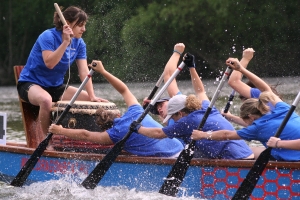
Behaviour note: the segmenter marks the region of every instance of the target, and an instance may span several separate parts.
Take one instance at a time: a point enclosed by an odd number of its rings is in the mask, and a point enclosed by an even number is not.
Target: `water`
[[[89,199],[113,199],[150,200],[174,199],[191,200],[195,198],[189,197],[174,198],[160,194],[157,192],[141,192],[119,187],[98,187],[93,190],[86,190],[73,180],[60,179],[46,182],[38,182],[22,188],[17,188],[11,187],[3,183],[0,183],[0,199],[22,199],[26,200],[37,199],[72,199],[76,200]],[[23,126],[21,116],[16,88],[15,86],[9,86],[5,87],[0,87],[0,112],[6,112],[8,117],[7,132],[7,141],[12,141],[25,142],[26,140],[23,130]],[[283,78],[266,78],[265,80],[271,84],[282,83],[277,88],[280,93],[284,95],[284,99],[287,103],[291,104],[298,93],[300,89],[299,85],[300,77],[285,77]],[[107,99],[115,103],[123,113],[126,109],[126,106],[122,100],[121,95],[114,90],[109,84],[95,84],[95,91],[96,95]],[[146,83],[128,83],[127,85],[140,102],[149,95],[155,85],[155,82],[148,82]],[[222,109],[226,105],[228,98],[232,91],[230,87],[225,84],[215,105],[218,109]],[[203,80],[209,98],[211,98],[215,91],[219,83],[217,80]],[[187,94],[193,93],[193,88],[190,81],[179,81],[178,84],[182,93]],[[240,102],[236,97],[230,109],[231,113],[236,114],[238,113]],[[248,144],[251,145],[258,145],[260,144],[254,141]],[[163,96],[168,96],[165,92]],[[300,109],[295,109],[299,113]]]

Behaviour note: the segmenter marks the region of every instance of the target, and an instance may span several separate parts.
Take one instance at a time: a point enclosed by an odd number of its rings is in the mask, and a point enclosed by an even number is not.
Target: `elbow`
[[[237,84],[238,84],[237,80],[229,78],[228,83],[229,86],[233,87]]]
[[[49,69],[53,69],[55,66],[55,65],[48,62],[44,62],[46,67]]]

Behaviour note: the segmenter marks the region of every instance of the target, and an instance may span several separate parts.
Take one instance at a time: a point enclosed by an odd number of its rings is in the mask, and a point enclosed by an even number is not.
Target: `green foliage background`
[[[174,44],[182,41],[186,46],[186,51],[194,54],[197,60],[197,70],[202,77],[213,78],[219,75],[225,68],[224,63],[229,56],[241,58],[243,48],[253,47],[256,52],[249,69],[260,76],[300,76],[299,50],[300,6],[299,0],[279,0],[273,1],[247,0],[243,1],[231,0],[191,0],[187,1],[173,0],[62,0],[55,1],[31,0],[2,0],[0,10],[1,21],[0,32],[1,37],[0,50],[0,85],[9,85],[14,84],[12,65],[26,64],[27,57],[38,35],[46,29],[53,27],[52,23],[54,10],[53,3],[57,3],[65,8],[71,5],[75,5],[84,9],[90,16],[84,39],[87,44],[89,63],[94,59],[101,59],[108,70],[125,81],[156,81],[162,71],[172,52]],[[72,67],[73,81],[78,81],[76,67]],[[189,78],[189,73],[181,73],[179,79]],[[103,79],[96,77],[94,81],[103,81]]]

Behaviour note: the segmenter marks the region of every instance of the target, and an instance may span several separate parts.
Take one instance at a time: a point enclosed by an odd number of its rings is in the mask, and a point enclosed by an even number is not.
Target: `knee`
[[[50,97],[46,98],[44,98],[40,99],[40,103],[39,104],[40,108],[44,110],[51,111],[52,105],[52,98]]]

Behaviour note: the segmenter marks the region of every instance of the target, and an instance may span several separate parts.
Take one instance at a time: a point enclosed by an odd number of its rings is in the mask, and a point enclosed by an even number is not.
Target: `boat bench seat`
[[[26,137],[27,147],[31,148],[35,148],[40,144],[36,141],[37,135],[42,133],[42,129],[39,122],[38,116],[39,110],[39,106],[35,106],[31,104],[26,102],[19,97],[20,108],[22,116],[22,120]],[[112,147],[112,145],[101,145],[96,143],[80,141],[72,140],[64,136],[58,135],[53,135],[52,138],[53,147],[59,151],[65,151],[88,152],[102,152],[104,153]],[[14,72],[16,84],[17,84],[21,72],[24,67],[23,65],[15,65],[14,68]],[[53,102],[53,106],[56,104]]]

